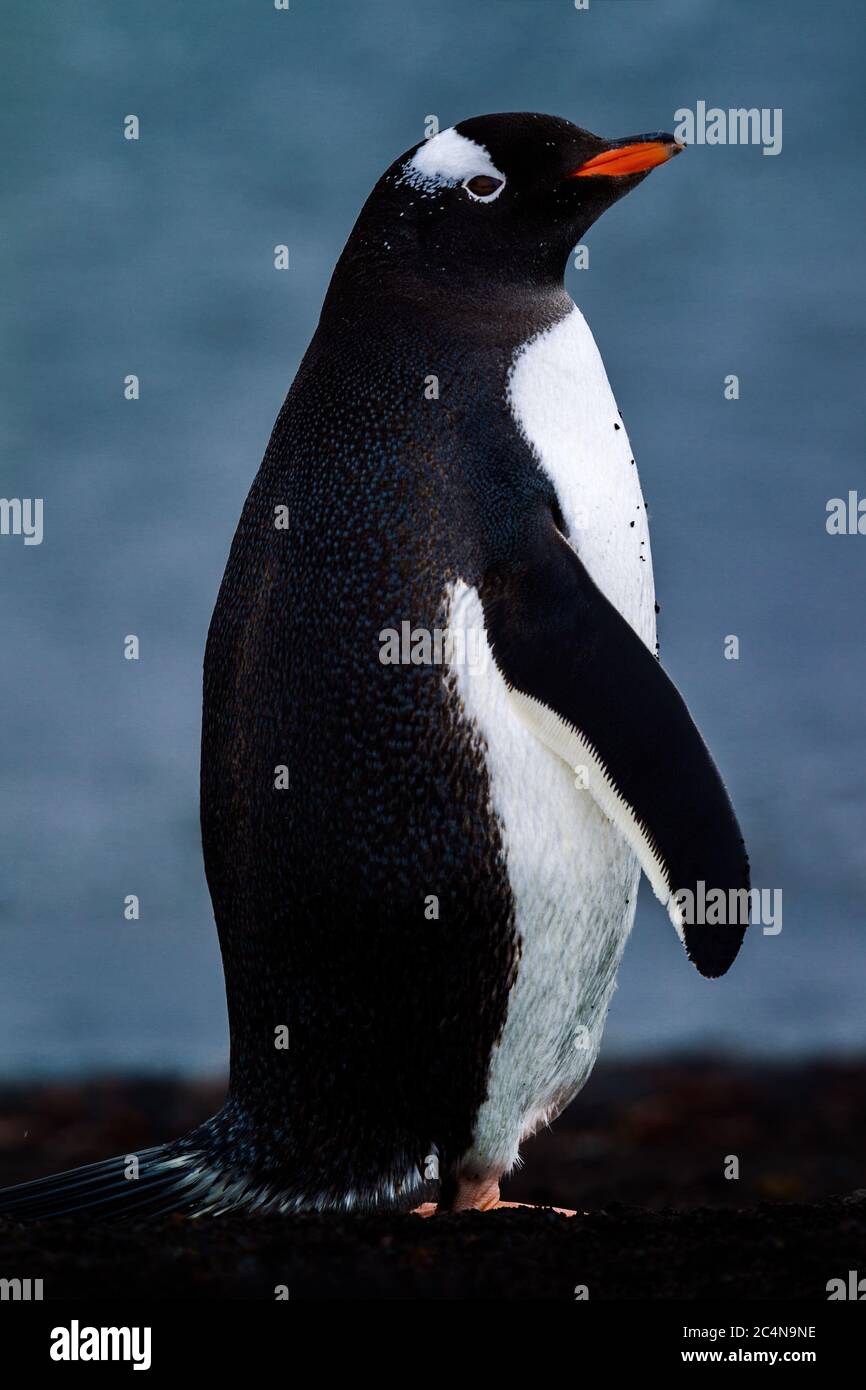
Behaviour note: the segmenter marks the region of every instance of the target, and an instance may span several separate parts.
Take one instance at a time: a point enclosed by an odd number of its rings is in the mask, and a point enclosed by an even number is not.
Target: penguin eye
[[[466,180],[463,185],[473,200],[484,201],[491,201],[501,190],[504,186],[504,181],[488,175],[478,175]]]

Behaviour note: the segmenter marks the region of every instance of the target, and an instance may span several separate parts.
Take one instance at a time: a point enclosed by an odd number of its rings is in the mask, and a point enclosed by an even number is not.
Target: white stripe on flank
[[[588,792],[578,790],[568,764],[540,740],[512,699],[488,646],[481,602],[476,590],[461,581],[453,586],[450,623],[458,630],[483,632],[486,660],[455,666],[452,673],[465,717],[477,736],[490,782],[490,808],[499,824],[520,943],[520,961],[504,1028],[489,1063],[488,1093],[476,1120],[472,1148],[465,1158],[464,1171],[499,1176],[517,1162],[519,1142],[566,1104],[585,1082],[594,1062],[621,954],[633,921],[640,869],[630,847]]]

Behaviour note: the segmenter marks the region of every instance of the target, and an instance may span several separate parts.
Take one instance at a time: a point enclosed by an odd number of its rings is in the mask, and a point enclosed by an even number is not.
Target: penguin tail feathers
[[[84,1166],[65,1172],[0,1190],[0,1217],[20,1222],[79,1215],[92,1220],[127,1220],[147,1219],[176,1212],[194,1214],[204,1193],[211,1192],[217,1178],[199,1153],[180,1150],[176,1144],[168,1144]]]

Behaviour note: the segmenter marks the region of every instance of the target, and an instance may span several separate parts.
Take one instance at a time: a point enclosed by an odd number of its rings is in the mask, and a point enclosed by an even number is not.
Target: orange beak
[[[615,146],[593,157],[571,172],[570,177],[620,177],[646,171],[665,162],[682,151],[686,147],[671,137],[653,137]]]

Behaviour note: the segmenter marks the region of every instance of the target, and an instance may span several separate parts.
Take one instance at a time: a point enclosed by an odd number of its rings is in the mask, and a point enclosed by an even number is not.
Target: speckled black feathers
[[[472,1121],[484,1096],[490,1052],[503,1025],[519,944],[499,831],[492,814],[482,748],[473,740],[442,666],[382,665],[379,634],[404,622],[433,631],[446,625],[445,587],[459,577],[477,584],[487,563],[488,535],[504,547],[521,497],[551,492],[526,450],[521,449],[503,403],[511,347],[456,343],[393,302],[387,312],[340,332],[324,321],[282,411],[239,527],[211,628],[205,668],[202,817],[206,864],[225,960],[232,1039],[232,1105],[228,1152],[281,1175],[288,1192],[373,1203],[433,1154],[444,1171],[469,1147]],[[274,1028],[283,1021],[290,1029],[289,1051],[274,1049]],[[433,371],[440,379],[440,400],[425,399],[424,380]],[[289,531],[274,528],[275,507],[289,507]],[[274,790],[276,766],[289,768],[289,790]],[[438,899],[438,919],[424,916],[429,897]]]

